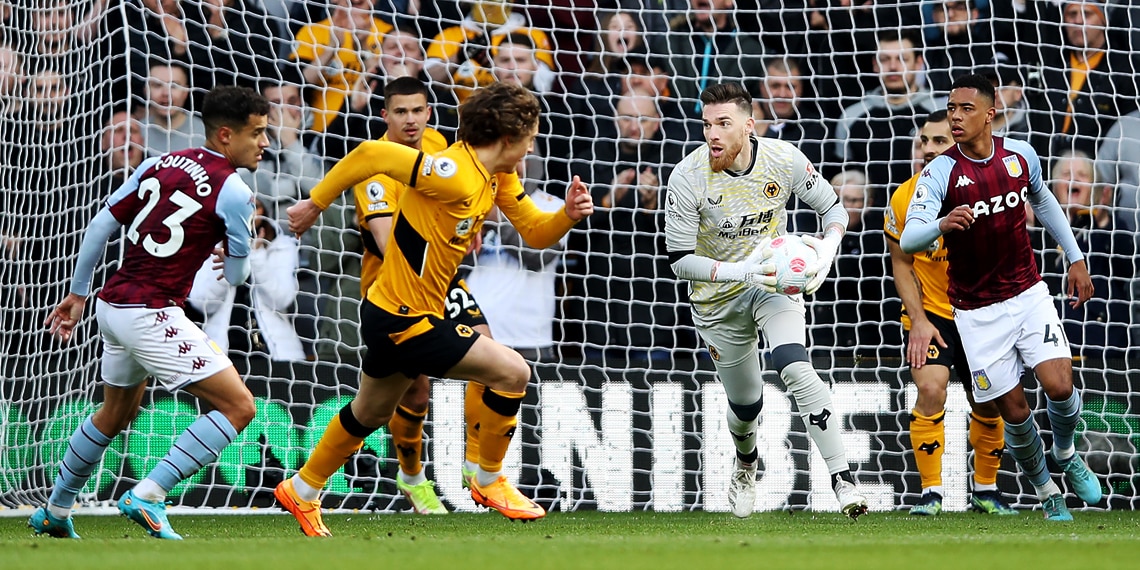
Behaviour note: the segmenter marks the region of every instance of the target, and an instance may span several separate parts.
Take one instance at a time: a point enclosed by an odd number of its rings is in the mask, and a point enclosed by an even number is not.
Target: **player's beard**
[[[726,146],[719,157],[715,157],[710,154],[709,162],[710,168],[713,172],[722,172],[732,165],[742,150],[745,142],[741,140],[731,146]]]

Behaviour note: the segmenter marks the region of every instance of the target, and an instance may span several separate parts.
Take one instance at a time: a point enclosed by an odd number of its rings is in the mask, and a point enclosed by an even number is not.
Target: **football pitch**
[[[888,569],[960,568],[966,570],[993,568],[1140,568],[1140,514],[1130,511],[1074,512],[1074,523],[1049,523],[1036,511],[1023,511],[1018,517],[994,517],[968,513],[947,513],[935,518],[908,517],[905,511],[869,514],[854,522],[832,513],[790,512],[761,513],[743,521],[725,513],[606,513],[592,511],[550,514],[545,520],[527,524],[513,523],[494,513],[426,517],[407,514],[376,514],[326,515],[326,522],[336,535],[328,540],[303,538],[291,516],[173,515],[172,524],[187,540],[173,543],[150,538],[138,526],[119,516],[77,516],[75,527],[84,540],[74,541],[33,537],[24,517],[0,517],[0,568],[71,569],[113,568],[196,569],[269,569],[410,568],[445,569],[618,568],[624,570],[674,568],[700,570],[707,568],[865,568]]]

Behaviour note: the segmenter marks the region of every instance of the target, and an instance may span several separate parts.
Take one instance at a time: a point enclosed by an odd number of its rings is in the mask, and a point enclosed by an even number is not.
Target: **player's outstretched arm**
[[[65,342],[70,340],[74,328],[81,318],[85,307],[86,297],[71,292],[56,308],[51,311],[44,324],[48,329],[50,334]]]
[[[414,186],[423,154],[417,150],[391,141],[364,141],[337,163],[311,191],[308,199],[301,201],[287,209],[290,231],[299,236],[312,227],[321,212],[343,193],[358,184],[380,174],[387,175],[402,183]]]
[[[562,211],[544,212],[537,207],[529,197],[519,200],[512,198],[511,193],[504,188],[500,188],[496,202],[502,212],[511,222],[528,246],[538,249],[543,249],[556,244],[578,222],[592,214],[594,210],[593,201],[588,188],[576,175],[567,191],[565,203]]]

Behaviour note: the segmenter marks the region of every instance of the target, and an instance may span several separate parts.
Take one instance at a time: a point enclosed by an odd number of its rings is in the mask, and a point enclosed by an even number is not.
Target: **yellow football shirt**
[[[369,219],[393,215],[400,198],[408,187],[386,175],[379,174],[354,187],[355,206],[358,225],[365,245],[362,261],[361,276],[361,294],[366,295],[368,290],[379,274],[383,259],[377,245],[373,239],[368,224]],[[424,133],[421,146],[423,151],[428,154],[435,154],[446,149],[448,145],[444,136],[434,129],[428,127]],[[386,133],[380,140],[389,141]]]
[[[526,194],[516,173],[489,173],[466,143],[457,143],[437,155],[429,155],[399,144],[386,141],[365,141],[339,162],[311,192],[310,197],[317,206],[325,208],[345,189],[381,173],[409,187],[397,204],[392,234],[379,275],[366,295],[370,301],[389,313],[407,316],[434,315],[442,318],[447,288],[472,239],[480,232],[484,219],[496,204],[531,247],[540,248],[550,247],[577,223],[562,210],[547,213],[540,210]]]
[[[340,37],[335,60],[339,66],[340,73],[329,73],[325,75],[326,86],[317,89],[310,104],[313,114],[312,131],[323,132],[341,110],[353,85],[364,71],[364,57],[380,54],[383,36],[392,29],[392,25],[377,18],[373,18],[371,30],[362,45],[358,45],[353,34],[347,31]],[[303,27],[297,32],[295,52],[289,58],[293,61],[301,60],[314,63],[320,60],[320,55],[331,48],[332,27],[331,19],[327,19]]]
[[[949,319],[954,318],[948,296],[948,253],[943,239],[939,238],[930,248],[913,256],[914,270],[921,286],[923,308],[936,315]],[[907,212],[919,178],[922,174],[917,174],[897,188],[891,198],[884,225],[884,230],[887,237],[897,243],[904,229]],[[911,324],[904,305],[901,320],[905,330],[910,330]]]

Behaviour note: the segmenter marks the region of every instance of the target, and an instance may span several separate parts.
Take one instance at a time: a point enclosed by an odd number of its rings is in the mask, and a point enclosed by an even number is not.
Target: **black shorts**
[[[444,317],[453,321],[473,327],[480,325],[486,325],[487,321],[476,301],[468,289],[464,280],[456,276],[451,281],[445,298]]]
[[[927,365],[934,364],[945,366],[955,372],[959,380],[969,384],[971,378],[970,369],[962,345],[960,335],[953,320],[942,317],[926,311],[925,315],[940,333],[947,346],[944,348],[940,346],[932,339],[927,351]],[[908,345],[910,330],[904,332],[904,346]]]
[[[383,378],[399,372],[410,378],[414,378],[421,374],[441,378],[464,357],[480,334],[469,325],[432,315],[411,317],[390,314],[365,299],[360,307],[360,334],[367,348],[361,367],[362,372],[374,378]]]

